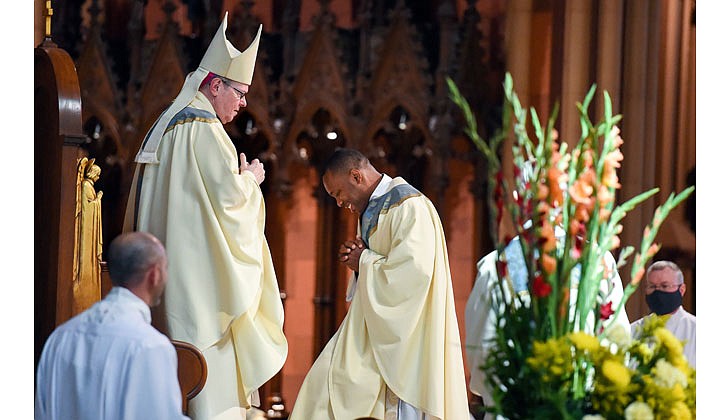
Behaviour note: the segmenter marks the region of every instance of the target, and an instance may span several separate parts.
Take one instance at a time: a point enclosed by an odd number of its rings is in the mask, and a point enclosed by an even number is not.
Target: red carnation
[[[606,320],[614,314],[614,310],[612,309],[612,305],[611,301],[601,305],[600,308],[600,319],[602,320]]]
[[[550,284],[544,280],[542,274],[535,277],[533,284],[533,292],[537,297],[542,298],[548,296],[551,292],[552,288]]]

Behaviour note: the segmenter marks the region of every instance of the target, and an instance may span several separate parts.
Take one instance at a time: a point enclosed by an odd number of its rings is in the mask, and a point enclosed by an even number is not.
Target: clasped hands
[[[367,248],[359,235],[355,239],[346,241],[340,245],[338,256],[339,261],[344,264],[353,271],[358,272],[359,266],[359,260],[362,253]]]
[[[257,158],[252,160],[250,163],[248,162],[245,154],[241,152],[240,156],[240,160],[241,164],[239,170],[240,175],[245,171],[250,171],[254,176],[259,186],[264,180],[265,178],[265,172],[263,164]]]

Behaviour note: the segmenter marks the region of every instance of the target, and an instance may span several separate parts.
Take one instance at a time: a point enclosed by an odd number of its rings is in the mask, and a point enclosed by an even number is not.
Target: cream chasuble
[[[388,191],[380,197],[372,198],[362,216],[362,236],[368,247],[360,257],[359,272],[349,310],[340,327],[319,356],[304,381],[291,414],[291,420],[350,420],[362,417],[384,418],[388,390],[400,399],[431,417],[448,420],[469,419],[464,370],[445,239],[439,217],[431,201],[399,177],[389,184]]]
[[[167,250],[169,264],[164,303],[169,335],[173,338],[191,343],[200,348],[208,359],[209,368],[207,383],[201,394],[191,401],[191,410],[203,403],[205,407],[197,418],[204,418],[233,407],[250,407],[252,394],[281,369],[287,355],[287,342],[283,334],[283,309],[269,249],[264,233],[265,211],[262,193],[252,173],[245,171],[239,175],[237,152],[206,97],[198,92],[192,102],[172,119],[158,148],[159,164],[146,164],[141,172],[137,166],[127,211],[125,229],[151,232],[163,242]]]

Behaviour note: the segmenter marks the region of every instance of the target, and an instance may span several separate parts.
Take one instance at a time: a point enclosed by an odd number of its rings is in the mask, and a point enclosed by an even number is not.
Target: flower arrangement
[[[515,92],[510,74],[506,74],[502,127],[487,142],[481,138],[471,109],[453,81],[447,78],[451,98],[465,116],[465,132],[486,158],[489,184],[490,228],[496,247],[497,290],[492,291],[499,311],[490,350],[483,364],[488,388],[492,390],[493,405],[488,410],[511,419],[528,418],[598,419],[627,418],[691,418],[695,416],[695,370],[689,367],[682,353],[682,344],[664,328],[665,319],[656,317],[646,324],[640,336],[633,340],[612,314],[620,310],[638,286],[647,264],[660,248],[654,241],[661,224],[673,209],[694,191],[693,185],[676,195],[672,193],[655,211],[652,221],[645,227],[638,252],[631,246],[623,247],[616,262],[610,252],[620,247],[621,222],[630,210],[658,192],[656,187],[619,205],[615,204],[615,192],[620,186],[617,170],[624,158],[619,148],[623,143],[618,126],[622,116],[613,115],[610,96],[604,91],[604,115],[596,124],[591,121],[587,111],[597,88],[592,86],[582,103],[576,104],[580,117],[581,137],[571,151],[566,142],[560,142],[554,126],[558,111],[558,103],[543,126],[535,110],[523,109]],[[610,301],[611,287],[608,281],[633,256],[629,280],[618,303]],[[509,135],[513,137],[513,181],[508,181],[502,159],[502,150]],[[519,286],[514,259],[506,258],[508,244],[515,244],[521,253],[520,266],[525,266],[525,284]],[[504,217],[509,217],[515,227],[516,237],[497,237]]]

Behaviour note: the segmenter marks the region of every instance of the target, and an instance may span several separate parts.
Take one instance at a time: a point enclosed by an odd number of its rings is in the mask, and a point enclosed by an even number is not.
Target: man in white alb
[[[156,238],[147,233],[136,232],[120,235],[110,244],[107,261],[113,287],[103,299],[57,328],[46,341],[38,366],[36,386],[35,420],[45,420],[188,419],[183,414],[180,388],[177,375],[177,358],[175,350],[168,338],[151,326],[151,307],[159,303],[167,281],[167,260],[164,248]]]

